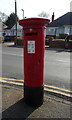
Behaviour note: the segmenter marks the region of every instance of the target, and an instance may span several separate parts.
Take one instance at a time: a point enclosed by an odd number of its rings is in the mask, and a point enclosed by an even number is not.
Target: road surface
[[[66,89],[70,89],[70,58],[71,60],[70,56],[70,52],[67,52],[59,50],[54,49],[54,50],[47,49],[46,51],[45,49],[45,79],[44,83],[48,85],[50,85],[63,88]],[[2,77],[9,78],[23,79],[24,78],[23,73],[23,48],[9,47],[3,45],[2,50]]]

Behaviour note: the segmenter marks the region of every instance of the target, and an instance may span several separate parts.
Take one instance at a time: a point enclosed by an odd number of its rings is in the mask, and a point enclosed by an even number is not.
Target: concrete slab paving
[[[45,118],[49,119],[54,118],[67,118],[67,120],[69,119],[71,120],[71,107],[72,103],[68,102],[66,102],[60,99],[61,100],[55,99],[57,98],[53,99],[53,97],[50,97],[46,95],[44,95],[44,101],[43,105],[42,105],[39,107],[30,106],[26,104],[25,104],[23,96],[23,89],[19,88],[17,88],[10,86],[4,86],[3,84],[2,91],[2,116],[3,120],[4,118],[8,118],[12,119],[10,118],[16,119],[14,118],[18,119],[21,118],[21,120],[25,118],[25,119],[32,118]]]

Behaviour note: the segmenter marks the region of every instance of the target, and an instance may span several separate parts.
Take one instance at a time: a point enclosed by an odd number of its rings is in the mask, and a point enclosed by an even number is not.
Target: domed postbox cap
[[[27,28],[30,27],[39,27],[42,26],[40,27],[48,25],[50,21],[49,19],[41,18],[29,18],[21,20],[19,22],[20,25]]]

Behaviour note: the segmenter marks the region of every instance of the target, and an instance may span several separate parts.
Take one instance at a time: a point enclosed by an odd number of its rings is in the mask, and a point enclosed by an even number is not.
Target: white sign
[[[27,46],[27,52],[29,53],[33,53],[34,55],[35,51],[35,41],[28,41]]]

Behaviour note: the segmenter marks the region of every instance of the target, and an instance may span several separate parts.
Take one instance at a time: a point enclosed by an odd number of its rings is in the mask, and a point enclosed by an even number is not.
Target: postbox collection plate
[[[28,41],[27,42],[27,53],[31,54],[35,54],[35,41],[34,40],[30,40]]]

